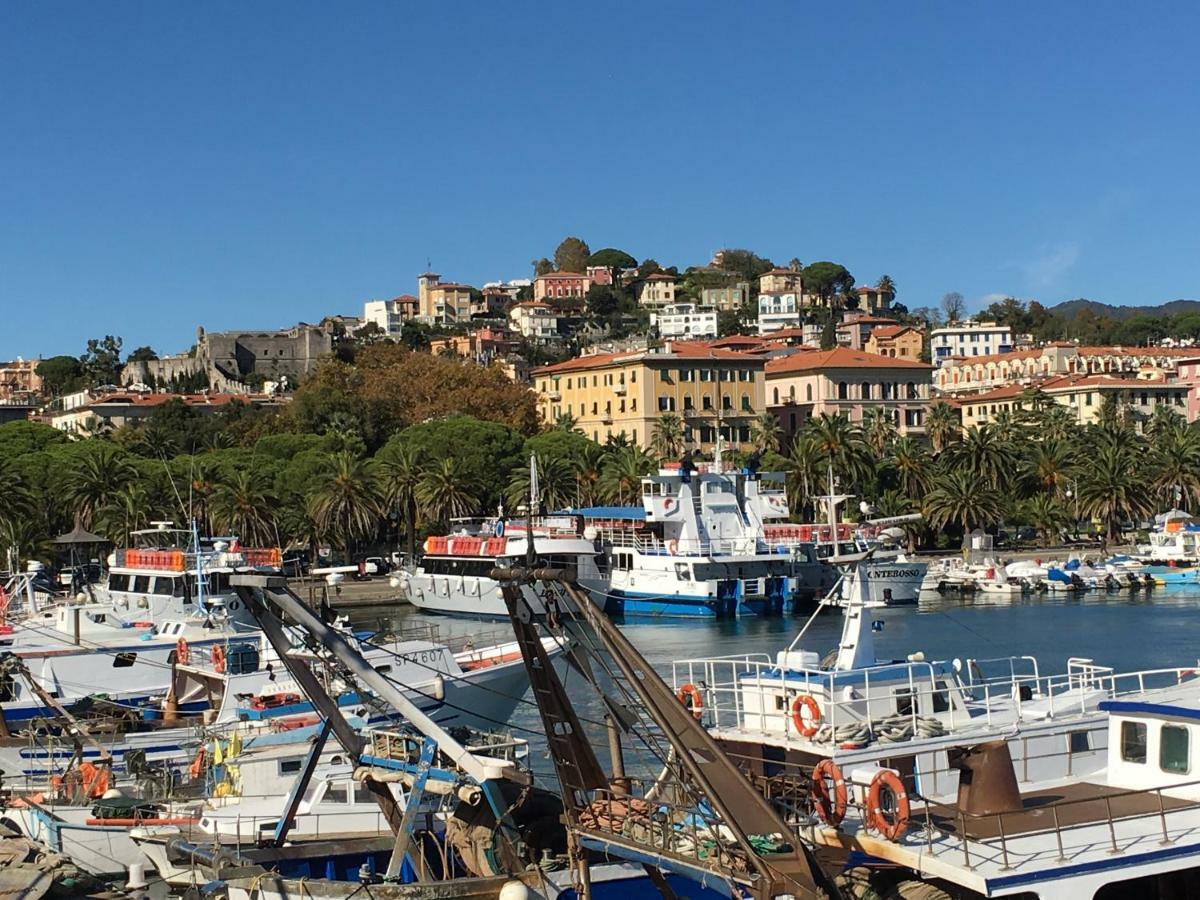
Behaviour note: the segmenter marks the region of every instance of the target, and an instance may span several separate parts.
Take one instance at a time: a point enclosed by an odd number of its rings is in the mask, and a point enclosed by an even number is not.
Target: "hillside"
[[[1180,299],[1154,306],[1115,306],[1085,299],[1077,299],[1063,302],[1049,308],[1049,311],[1064,318],[1072,318],[1078,316],[1085,308],[1098,317],[1104,317],[1115,320],[1123,320],[1138,316],[1160,318],[1192,313],[1200,313],[1200,301]]]

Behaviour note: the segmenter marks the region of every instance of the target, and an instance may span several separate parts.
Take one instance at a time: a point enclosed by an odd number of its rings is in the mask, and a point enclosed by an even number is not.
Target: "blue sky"
[[[411,292],[427,260],[446,277],[474,283],[523,275],[567,233],[681,267],[704,262],[720,246],[744,246],[778,261],[837,259],[865,283],[890,273],[909,307],[935,304],[944,292],[958,289],[975,306],[991,294],[1143,304],[1200,296],[1199,82],[1192,62],[1199,12],[1183,3],[856,4],[669,2],[580,6],[568,3],[124,3],[8,3],[0,12],[0,358],[80,352],[87,338],[112,332],[165,353],[187,349],[196,328],[279,327],[337,312],[360,313],[362,300]]]

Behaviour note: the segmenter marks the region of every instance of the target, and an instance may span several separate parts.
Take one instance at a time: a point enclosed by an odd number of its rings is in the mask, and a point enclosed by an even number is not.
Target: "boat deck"
[[[1159,795],[1152,793],[1133,793],[1106,785],[1081,782],[1029,792],[1021,796],[1023,809],[1003,813],[1003,834],[1008,838],[1061,828],[1103,823],[1113,820],[1159,814]],[[933,825],[948,835],[959,836],[962,829],[970,840],[988,840],[1001,837],[1001,821],[998,815],[965,818],[959,816],[957,808],[950,804],[932,804],[929,811]],[[1170,811],[1200,807],[1200,803],[1161,795],[1162,811]]]

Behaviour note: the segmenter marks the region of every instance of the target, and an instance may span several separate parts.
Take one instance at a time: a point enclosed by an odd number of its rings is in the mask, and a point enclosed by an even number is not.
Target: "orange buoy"
[[[894,841],[904,833],[908,823],[910,808],[909,800],[902,781],[894,771],[884,769],[873,778],[869,788],[866,824],[887,840]],[[895,809],[891,812],[883,807],[883,798],[885,789],[892,794],[895,801]]]
[[[677,698],[681,704],[690,710],[694,718],[699,719],[702,717],[703,707],[703,698],[700,689],[690,682],[683,685],[679,690],[677,694]]]
[[[811,791],[813,803],[822,821],[833,827],[837,827],[844,819],[848,806],[848,789],[841,769],[831,758],[824,758],[813,769]]]
[[[791,708],[791,721],[798,732],[805,737],[810,737],[815,734],[818,729],[821,719],[821,712],[818,703],[811,695],[801,694],[794,699]],[[808,717],[807,722],[803,715],[804,710],[808,710]]]

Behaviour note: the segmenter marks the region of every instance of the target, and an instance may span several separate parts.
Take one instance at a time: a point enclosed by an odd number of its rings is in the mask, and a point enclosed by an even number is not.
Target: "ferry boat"
[[[715,463],[665,465],[657,474],[642,478],[642,508],[601,507],[573,510],[584,519],[585,536],[596,540],[601,552],[600,578],[579,577],[579,583],[605,612],[614,616],[692,616],[716,618],[778,614],[799,596],[817,594],[824,576],[811,546],[770,539],[770,523],[787,518],[789,513],[783,473],[760,473],[751,468],[731,468]]]
[[[600,577],[599,560],[595,544],[583,536],[580,520],[572,516],[556,515],[516,521],[499,518],[463,521],[451,534],[429,537],[424,544],[424,556],[416,565],[403,571],[399,577],[408,600],[417,609],[444,615],[507,621],[508,616],[498,583],[489,576],[493,569],[527,565],[532,540],[535,565],[561,569],[581,580],[595,581]]]
[[[1200,524],[1185,514],[1174,511],[1164,515],[1154,530],[1149,533],[1149,543],[1138,547],[1135,559],[1143,565],[1142,572],[1153,577],[1158,584],[1193,583],[1200,580]]]

